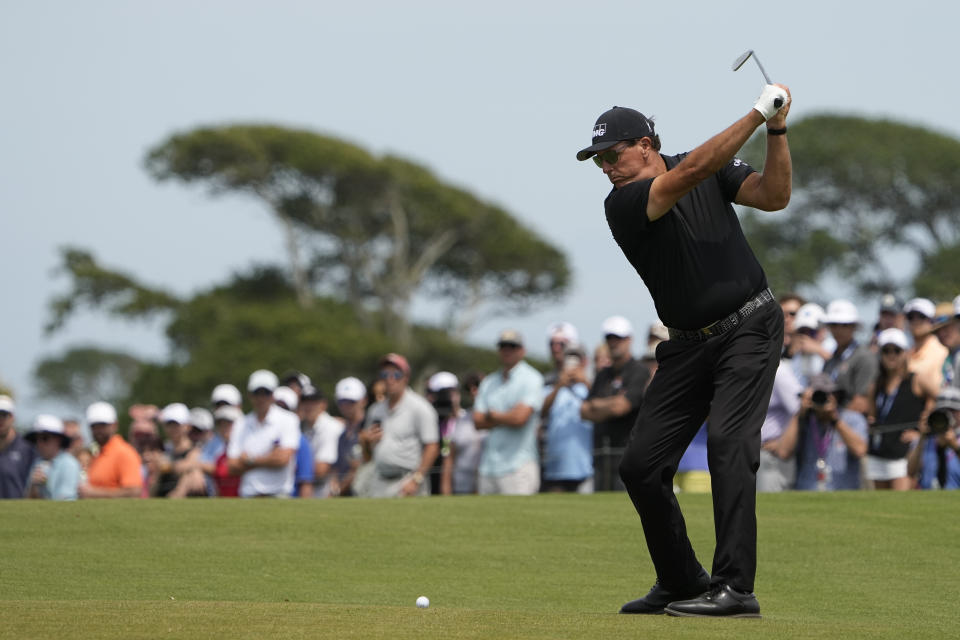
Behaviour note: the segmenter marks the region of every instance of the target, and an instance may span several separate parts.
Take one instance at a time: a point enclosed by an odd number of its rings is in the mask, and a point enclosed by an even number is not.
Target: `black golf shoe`
[[[665,608],[665,612],[672,616],[693,617],[761,618],[758,600],[754,593],[746,593],[738,591],[727,585],[716,585],[695,599],[671,602]]]
[[[659,580],[655,583],[646,596],[626,603],[620,609],[620,614],[663,614],[665,606],[679,599],[690,598],[700,595],[709,589],[710,583],[710,576],[702,567],[700,573],[695,580],[689,587],[682,589],[669,589],[660,584]]]

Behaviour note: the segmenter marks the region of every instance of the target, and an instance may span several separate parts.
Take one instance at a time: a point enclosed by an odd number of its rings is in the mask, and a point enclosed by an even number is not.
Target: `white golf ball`
[[[416,601],[416,606],[419,608],[425,608],[429,607],[430,601],[426,596],[419,596]]]

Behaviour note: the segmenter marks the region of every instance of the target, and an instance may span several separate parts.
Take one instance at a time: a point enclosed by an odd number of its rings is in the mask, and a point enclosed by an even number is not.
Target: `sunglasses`
[[[50,433],[41,433],[36,436],[37,441],[40,442],[52,440],[60,440],[60,436]]]
[[[881,354],[888,355],[893,354],[898,355],[903,352],[903,349],[895,346],[884,346],[881,350]]]
[[[387,370],[379,372],[379,378],[383,380],[390,379],[397,380],[401,380],[405,375],[400,371],[385,371]]]
[[[925,320],[929,320],[929,318],[923,314],[915,312],[911,312],[905,315],[908,321],[921,320],[919,319]]]
[[[612,148],[594,155],[593,160],[596,165],[602,169],[604,162],[611,165],[615,165],[619,161],[620,155],[626,147],[618,151]]]

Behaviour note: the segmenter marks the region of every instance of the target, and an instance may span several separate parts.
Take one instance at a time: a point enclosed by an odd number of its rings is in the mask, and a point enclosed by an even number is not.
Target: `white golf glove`
[[[754,107],[767,121],[776,114],[779,109],[788,103],[789,98],[786,92],[783,88],[770,84],[766,84]]]

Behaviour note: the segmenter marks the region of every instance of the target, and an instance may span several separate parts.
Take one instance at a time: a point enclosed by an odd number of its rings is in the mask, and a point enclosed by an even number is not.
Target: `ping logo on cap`
[[[607,126],[606,123],[597,123],[593,129],[593,138],[599,137],[603,137],[605,135]]]

